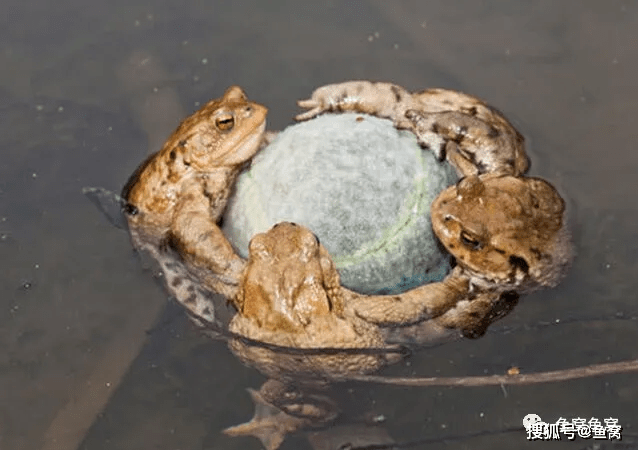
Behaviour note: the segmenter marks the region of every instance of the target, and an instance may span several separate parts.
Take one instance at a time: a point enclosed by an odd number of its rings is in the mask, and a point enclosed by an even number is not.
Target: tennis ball
[[[315,233],[334,259],[344,286],[364,294],[388,294],[399,293],[429,282],[441,280],[450,270],[449,259],[437,244],[430,222],[430,205],[439,192],[457,180],[454,170],[445,162],[439,162],[431,152],[420,147],[412,133],[395,129],[391,121],[365,115],[348,113],[344,114],[327,114],[288,127],[267,147],[257,154],[248,170],[239,176],[236,188],[225,213],[223,229],[230,242],[242,257],[248,257],[248,243],[254,234],[266,231],[278,222],[289,221],[306,226]]]

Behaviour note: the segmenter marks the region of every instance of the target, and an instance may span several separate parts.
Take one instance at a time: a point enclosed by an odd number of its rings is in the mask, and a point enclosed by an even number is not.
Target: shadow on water
[[[201,337],[176,306],[166,307],[165,294],[132,253],[126,234],[109,225],[81,193],[82,186],[93,185],[118,190],[149,148],[156,147],[195,103],[218,95],[230,84],[241,84],[251,98],[270,106],[269,128],[282,129],[295,111],[294,101],[321,84],[350,79],[390,80],[412,89],[439,86],[472,92],[502,109],[528,137],[533,174],[548,178],[568,198],[578,256],[568,278],[558,288],[524,297],[514,313],[481,340],[457,342],[423,352],[384,372],[390,375],[453,376],[504,372],[513,365],[530,372],[636,358],[636,321],[620,319],[637,315],[638,211],[632,198],[637,187],[638,157],[632,145],[637,136],[631,117],[638,117],[638,94],[635,83],[637,10],[631,1],[604,5],[596,0],[523,3],[503,0],[390,4],[381,0],[362,3],[273,1],[157,3],[59,1],[51,4],[5,1],[1,28],[0,121],[0,287],[0,447],[15,450],[40,448],[48,429],[68,409],[68,430],[81,449],[260,448],[258,441],[224,437],[219,430],[248,419],[253,410],[245,388],[258,386],[264,379],[235,360],[222,342]],[[616,417],[627,433],[636,433],[635,405],[638,393],[634,375],[621,375],[546,385],[502,388],[401,388],[354,383],[337,387],[343,402],[384,417],[386,431],[401,442],[519,427],[525,414],[535,413],[551,422],[560,417]],[[541,444],[527,441],[523,433],[486,435],[456,442],[428,444],[427,448],[530,448],[541,445],[572,449],[615,448],[609,443],[580,440]],[[151,55],[162,69],[148,73],[124,70],[135,55]],[[281,448],[311,448],[304,438],[290,438]],[[536,328],[536,324],[558,320],[570,323]],[[148,336],[154,323],[164,324]],[[616,320],[583,320],[621,316]]]

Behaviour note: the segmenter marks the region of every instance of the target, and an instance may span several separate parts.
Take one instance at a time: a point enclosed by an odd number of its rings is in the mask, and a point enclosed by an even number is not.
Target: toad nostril
[[[446,222],[447,222],[453,219],[453,217],[452,216],[448,214],[449,215],[445,215],[444,220]]]

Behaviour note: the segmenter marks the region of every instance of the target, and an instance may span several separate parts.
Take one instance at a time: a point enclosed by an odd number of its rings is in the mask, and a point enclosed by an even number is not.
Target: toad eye
[[[482,248],[482,243],[477,239],[473,237],[468,233],[466,231],[462,231],[460,235],[460,240],[462,244],[472,250],[478,250]]]
[[[233,115],[229,114],[223,114],[225,115],[221,115],[215,119],[215,123],[218,129],[222,131],[228,131],[232,129],[234,125],[234,119]]]

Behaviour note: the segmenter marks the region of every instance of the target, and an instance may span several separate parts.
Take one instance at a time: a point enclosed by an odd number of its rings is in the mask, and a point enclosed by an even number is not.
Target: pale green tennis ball
[[[362,293],[399,293],[419,285],[442,279],[450,269],[448,258],[436,244],[430,221],[430,205],[439,192],[457,180],[456,175],[447,163],[438,162],[432,153],[419,147],[412,133],[397,130],[390,121],[359,114],[326,114],[312,120],[289,126],[266,148],[255,157],[249,170],[241,174],[225,215],[223,230],[241,256],[248,257],[248,243],[254,234],[265,231],[277,222],[290,221],[310,228],[320,239],[335,261],[344,286]]]

